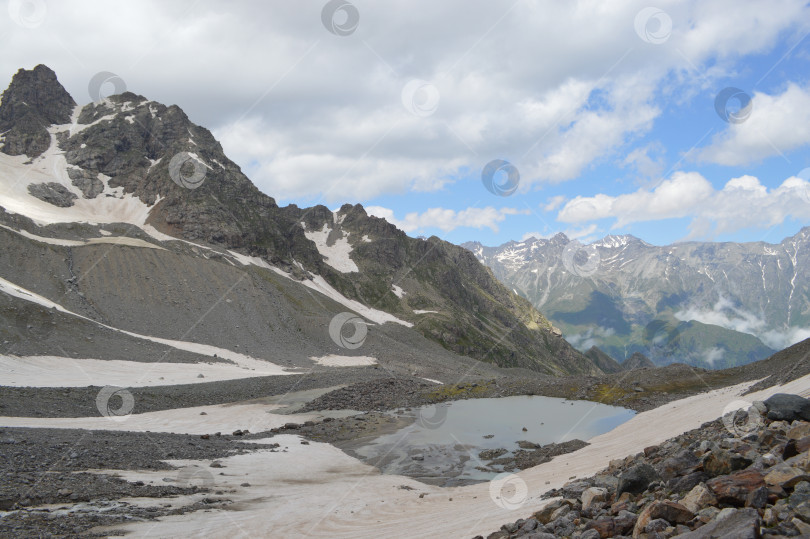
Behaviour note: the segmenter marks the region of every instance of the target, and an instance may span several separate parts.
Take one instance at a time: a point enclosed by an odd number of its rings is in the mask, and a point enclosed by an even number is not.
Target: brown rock
[[[707,482],[707,486],[717,498],[719,502],[739,506],[743,506],[751,492],[765,485],[765,482],[762,474],[755,470],[743,470],[730,474],[717,477]]]
[[[585,529],[593,529],[597,531],[601,538],[607,538],[619,535],[624,535],[632,529],[636,522],[636,515],[627,511],[622,511],[618,517],[601,517],[588,523]]]
[[[694,513],[680,503],[664,500],[666,501],[654,501],[647,505],[639,515],[634,528],[633,535],[634,539],[644,532],[647,525],[652,521],[658,519],[663,519],[672,524],[682,524],[691,521],[694,517]]]
[[[787,433],[788,438],[798,440],[810,436],[810,422],[800,421],[790,428]]]
[[[791,466],[786,463],[773,466],[764,477],[764,481],[769,485],[778,485],[784,488],[791,488],[801,481],[806,481],[810,480],[810,475],[802,469]]]
[[[706,473],[713,477],[721,475],[726,475],[738,470],[742,470],[751,464],[751,461],[739,454],[720,449],[722,450],[713,451],[703,462],[703,468]]]
[[[716,498],[710,489],[703,483],[696,485],[681,501],[681,504],[693,513],[697,513],[701,509],[710,505],[715,505],[717,502]]]

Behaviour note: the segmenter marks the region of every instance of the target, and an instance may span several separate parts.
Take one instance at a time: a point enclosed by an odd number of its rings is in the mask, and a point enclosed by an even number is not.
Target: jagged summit
[[[7,211],[34,219],[26,232],[40,234],[36,226],[63,223],[128,223],[161,241],[176,238],[226,254],[230,263],[255,264],[327,292],[357,312],[374,313],[378,323],[396,319],[452,352],[503,366],[528,368],[550,374],[602,372],[553,331],[551,324],[523,298],[500,284],[471,252],[436,238],[414,239],[384,220],[368,215],[361,205],[344,204],[336,213],[323,205],[311,208],[279,207],[273,198],[261,192],[226,155],[209,130],[193,123],[179,106],[166,106],[129,91],[78,107],[46,66],[18,73],[3,98],[7,155],[0,154],[0,205]]]
[[[42,154],[50,145],[50,137],[46,127],[51,125],[68,123],[76,103],[57,79],[56,74],[49,67],[40,64],[31,70],[20,69],[14,76],[7,90],[3,93],[0,105],[0,130],[3,134],[3,143],[0,150],[9,155],[25,155],[36,157]]]

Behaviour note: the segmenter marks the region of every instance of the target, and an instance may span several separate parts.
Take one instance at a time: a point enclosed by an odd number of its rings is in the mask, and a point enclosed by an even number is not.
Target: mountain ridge
[[[561,233],[547,239],[531,238],[521,242],[509,242],[497,247],[487,247],[476,241],[462,244],[489,266],[500,280],[528,299],[575,343],[582,343],[583,350],[594,344],[619,360],[637,351],[650,355],[657,364],[683,362],[715,368],[728,367],[767,357],[776,350],[803,338],[810,327],[810,273],[806,270],[810,257],[810,227],[803,228],[779,242],[714,243],[693,241],[657,247],[631,235],[610,235],[585,246]],[[691,342],[688,348],[679,347],[679,342]],[[711,332],[698,324],[716,327]],[[660,347],[661,338],[669,345]]]
[[[45,126],[51,143],[36,156],[19,156],[7,136],[0,151],[9,156],[0,166],[8,178],[0,203],[9,214],[32,214],[40,225],[52,223],[129,223],[161,240],[177,239],[226,251],[237,253],[253,263],[267,265],[308,286],[332,289],[350,302],[389,313],[425,337],[452,352],[505,367],[522,367],[550,374],[601,373],[595,365],[555,333],[550,323],[525,300],[506,288],[466,250],[433,237],[425,240],[411,238],[382,219],[367,215],[362,206],[346,204],[335,213],[325,207],[278,206],[273,198],[261,192],[226,155],[210,131],[191,122],[179,106],[165,106],[130,91],[85,105],[74,105],[66,121],[63,109],[57,119],[62,123]],[[0,115],[7,114],[14,129],[21,116],[4,111],[27,95],[32,73],[42,95],[60,95],[65,90],[47,67],[38,65],[33,71],[19,70],[0,104]],[[47,119],[40,102],[35,103],[33,113]],[[33,171],[37,173],[17,187],[11,179],[24,178]]]

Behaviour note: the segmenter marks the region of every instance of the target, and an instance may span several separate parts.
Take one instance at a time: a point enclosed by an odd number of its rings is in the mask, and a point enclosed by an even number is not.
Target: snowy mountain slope
[[[659,363],[682,361],[713,367],[729,366],[767,357],[773,350],[787,346],[810,334],[810,226],[777,244],[759,242],[742,244],[689,242],[666,246],[654,246],[632,236],[608,236],[588,246],[581,245],[560,234],[549,239],[531,239],[490,248],[472,242],[465,245],[505,283],[526,297],[564,331],[571,342],[586,349],[595,344],[620,360],[637,351],[647,354]],[[690,347],[681,346],[678,341],[690,341]]]
[[[427,241],[410,238],[383,220],[368,216],[361,206],[344,205],[341,209],[278,207],[272,198],[261,193],[227,156],[208,130],[192,123],[178,106],[165,106],[129,92],[85,105],[76,105],[46,66],[37,66],[33,71],[19,71],[0,102],[0,117],[7,128],[0,150],[0,205],[3,209],[0,238],[20,251],[7,256],[1,277],[60,303],[80,314],[118,328],[174,338],[188,330],[196,341],[254,351],[273,346],[298,357],[336,352],[328,334],[330,317],[316,316],[318,310],[335,316],[337,308],[353,311],[386,331],[413,333],[422,348],[426,338],[452,353],[507,367],[523,367],[550,374],[598,373],[600,369],[552,331],[550,323],[526,301],[504,287],[467,251],[432,237]],[[228,294],[239,294],[242,310],[218,317],[217,311]],[[48,269],[25,272],[14,268],[39,266],[42,249],[52,251]],[[282,344],[268,341],[267,326],[285,328],[273,337]],[[138,249],[131,241],[155,245],[155,249]],[[316,344],[294,347],[300,340]],[[54,96],[51,101],[30,96]]]

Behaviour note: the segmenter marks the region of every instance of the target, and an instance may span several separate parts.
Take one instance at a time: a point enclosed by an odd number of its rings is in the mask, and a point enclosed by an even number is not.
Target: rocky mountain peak
[[[628,358],[622,363],[622,367],[626,370],[641,368],[653,368],[657,366],[647,357],[643,354],[639,352],[635,352]]]
[[[561,245],[563,246],[569,244],[570,240],[564,233],[559,232],[553,236],[549,241],[552,244],[557,245]]]
[[[47,129],[50,125],[68,123],[76,103],[58,80],[54,71],[44,65],[39,65],[31,70],[20,69],[14,76],[7,90],[3,93],[0,105],[0,132],[5,132],[1,150],[8,155],[26,155],[33,158],[43,153],[50,145],[51,140]]]

